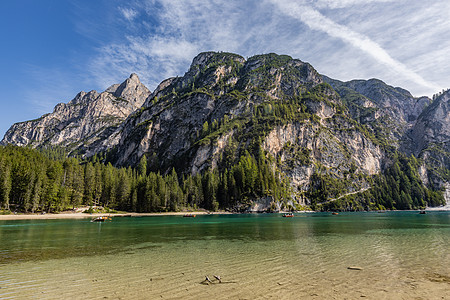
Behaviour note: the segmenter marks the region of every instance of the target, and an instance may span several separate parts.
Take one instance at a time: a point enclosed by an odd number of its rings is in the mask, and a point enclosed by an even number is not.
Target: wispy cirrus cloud
[[[398,0],[318,0],[316,1],[309,1],[305,3],[308,4],[316,6],[314,7],[321,8],[332,8],[330,9],[343,8],[358,5],[367,5],[371,3],[383,3],[394,2]],[[297,1],[301,3],[303,1]]]
[[[137,17],[138,13],[139,12],[132,8],[128,8],[118,7],[119,11],[120,11],[124,18],[131,22],[132,21]]]
[[[137,73],[142,81],[152,88],[155,88],[163,79],[177,75],[180,75],[181,66],[187,65],[198,52],[196,46],[187,41],[173,38],[163,38],[156,36],[147,38],[139,37],[127,37],[127,43],[109,45],[100,49],[100,54],[91,63],[90,70],[93,75],[100,84],[105,87],[115,82],[118,82],[127,76],[132,73]],[[108,73],[107,70],[114,70],[114,73]]]
[[[33,118],[52,111],[56,103],[67,102],[73,98],[79,90],[77,87],[72,86],[72,81],[76,80],[77,75],[69,75],[64,70],[57,68],[53,68],[50,70],[36,65],[28,64],[23,67],[25,80],[21,83],[24,87],[18,92],[27,105],[25,108],[27,110],[27,114]]]
[[[261,5],[256,5],[258,2],[243,4],[239,7],[234,2],[209,0],[203,1],[181,0],[179,1],[142,1],[134,2],[131,9],[143,16],[130,25],[134,31],[128,35],[122,41],[109,44],[98,49],[98,54],[90,63],[89,70],[101,85],[105,86],[119,76],[123,77],[132,72],[138,73],[142,80],[151,88],[155,88],[158,83],[168,77],[181,75],[186,71],[191,61],[201,51],[225,51],[236,52],[242,55],[265,52],[269,48],[263,41],[267,36],[272,34],[275,28],[270,29],[270,17],[264,16],[268,9],[262,9]],[[251,4],[256,4],[253,14],[248,15]],[[265,34],[257,34],[261,27],[265,28]],[[247,50],[243,51],[249,43],[253,44]],[[121,13],[126,8],[120,7]],[[261,47],[254,47],[259,43]],[[112,69],[116,72],[107,72]]]
[[[428,6],[417,0],[306,0],[298,1],[254,0],[246,1],[206,0],[202,1],[190,0],[169,1],[159,0],[134,0],[127,6],[117,6],[119,13],[125,21],[123,37],[98,48],[97,55],[91,60],[89,69],[93,75],[103,86],[122,80],[132,72],[138,73],[143,81],[151,88],[167,77],[181,75],[186,71],[193,57],[200,51],[230,51],[246,56],[271,52],[286,54],[312,63],[320,72],[341,79],[366,78],[378,77],[390,84],[406,87],[416,94],[431,94],[441,88],[443,81],[430,76],[432,66],[437,67],[442,58],[438,50],[425,43],[434,43],[440,33],[450,30],[450,25],[439,26],[437,22],[445,22],[446,16],[426,7],[443,7],[445,0],[438,0],[438,4]],[[430,51],[433,57],[422,57],[431,65],[425,66],[416,59]],[[414,27],[421,29],[414,35]],[[434,26],[426,26],[426,20]],[[444,47],[450,51],[450,44]],[[408,27],[409,21],[413,26]],[[433,41],[426,38],[431,36]]]
[[[402,63],[396,60],[384,49],[380,45],[373,41],[368,37],[352,30],[345,26],[339,24],[326,17],[317,10],[309,6],[296,3],[296,2],[280,0],[273,0],[273,1],[281,11],[287,15],[304,23],[314,30],[319,30],[324,32],[332,37],[340,39],[356,48],[357,48],[371,56],[380,63],[392,68],[401,76],[403,76],[416,83],[425,87],[437,90],[440,88],[437,84],[427,81],[421,76],[410,69]],[[339,1],[342,2],[357,2],[355,1]]]

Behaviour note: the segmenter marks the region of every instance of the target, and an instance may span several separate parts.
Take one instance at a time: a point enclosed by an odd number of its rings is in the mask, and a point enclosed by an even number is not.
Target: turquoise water
[[[337,216],[326,213],[312,213],[298,214],[293,218],[284,218],[276,214],[238,215],[201,215],[194,218],[184,218],[180,216],[131,217],[116,217],[108,223],[92,223],[85,219],[0,221],[0,299],[7,299],[188,299],[256,299],[265,298],[296,299],[303,297],[314,299],[351,299],[363,297],[370,299],[449,299],[450,283],[450,212],[431,212],[421,216],[416,212],[399,212],[371,213],[341,213]],[[213,280],[207,285],[202,283],[206,275]],[[221,275],[221,284],[212,275]],[[350,270],[349,266],[356,266],[362,270]]]

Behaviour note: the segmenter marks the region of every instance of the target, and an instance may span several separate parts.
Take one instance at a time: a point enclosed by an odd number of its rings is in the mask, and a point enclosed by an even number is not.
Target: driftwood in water
[[[201,283],[201,284],[210,285],[208,284],[213,283],[209,278],[208,276],[205,276],[205,278]]]
[[[214,275],[212,276],[216,279],[213,281],[207,276],[205,276],[205,279],[201,282],[200,283],[205,285],[221,283],[221,284],[232,283],[238,283],[235,281],[231,281],[223,282],[221,278],[222,277],[218,275]]]

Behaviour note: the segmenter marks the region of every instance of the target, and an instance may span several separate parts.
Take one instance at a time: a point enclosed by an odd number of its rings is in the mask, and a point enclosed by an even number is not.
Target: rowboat
[[[107,220],[111,220],[111,218],[106,216],[100,216],[98,217],[97,217],[91,220],[91,222],[103,222]]]
[[[287,213],[282,215],[284,216],[282,217],[294,217],[294,214],[292,213]]]

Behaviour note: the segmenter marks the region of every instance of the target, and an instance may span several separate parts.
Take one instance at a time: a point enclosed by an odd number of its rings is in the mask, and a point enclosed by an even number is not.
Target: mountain
[[[342,100],[348,108],[352,117],[360,123],[370,126],[374,131],[379,139],[383,140],[388,144],[397,148],[399,147],[406,131],[413,126],[416,120],[425,107],[429,105],[432,101],[429,97],[413,97],[408,91],[398,87],[392,87],[377,79],[363,80],[355,80],[343,82],[329,78],[324,75],[324,80],[330,84],[340,95]]]
[[[323,82],[321,75],[309,64],[290,57],[271,54],[254,56],[247,60],[235,54],[204,52],[195,58],[188,72],[182,77],[168,79],[161,84],[138,111],[134,112],[123,125],[122,138],[117,146],[114,161],[116,165],[136,165],[145,153],[148,158],[150,169],[167,173],[173,168],[182,173],[194,174],[217,168],[224,170],[237,163],[246,152],[255,157],[263,155],[264,159],[273,160],[272,166],[286,177],[297,192],[297,200],[305,202],[303,196],[309,189],[317,175],[328,176],[341,191],[352,192],[368,188],[367,176],[381,172],[384,154],[382,146],[365,127],[353,120],[338,95],[329,84]]]
[[[422,171],[422,177],[424,182],[432,184],[436,188],[441,188],[445,186],[449,190],[450,174],[450,90],[447,90],[439,96],[427,107],[423,111],[412,128],[407,132],[404,144],[402,150],[407,153],[423,159],[428,167]]]
[[[446,187],[450,192],[447,151],[448,124],[447,93],[433,101],[427,97],[415,98],[406,90],[388,85],[377,79],[342,82],[319,74],[310,64],[286,55],[268,54],[258,55],[245,59],[237,54],[217,52],[204,52],[195,57],[189,69],[183,76],[165,79],[151,94],[134,74],[121,85],[113,85],[100,95],[94,91],[80,94],[67,104],[56,105],[54,112],[36,120],[15,124],[6,134],[1,144],[29,145],[36,147],[55,145],[67,148],[73,154],[81,154],[87,158],[95,154],[118,167],[128,166],[137,167],[141,175],[160,174],[172,182],[177,176],[183,182],[186,195],[173,197],[195,199],[208,199],[207,209],[220,207],[238,209],[254,206],[266,210],[274,209],[274,204],[292,208],[304,205],[320,206],[324,209],[406,209],[442,203],[441,188]],[[155,176],[141,183],[137,197],[145,202],[154,191]],[[427,190],[427,182],[433,190]]]
[[[42,147],[49,146],[55,146],[64,147],[69,153],[89,156],[112,147],[118,143],[120,136],[119,127],[132,112],[141,107],[150,92],[140,81],[137,74],[133,74],[122,83],[113,85],[101,93],[94,91],[78,93],[75,98],[66,104],[62,103],[56,105],[53,112],[45,115],[38,119],[14,124],[7,132],[1,142],[2,145],[11,144],[22,146]]]

